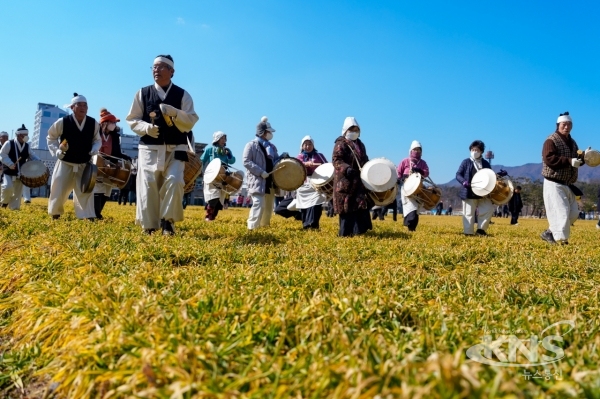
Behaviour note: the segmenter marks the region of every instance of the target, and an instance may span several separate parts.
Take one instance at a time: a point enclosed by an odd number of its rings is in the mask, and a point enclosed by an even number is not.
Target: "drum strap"
[[[351,151],[353,155],[359,170],[362,171],[362,167],[361,166],[358,158],[354,150],[350,144],[348,144],[348,147]]]

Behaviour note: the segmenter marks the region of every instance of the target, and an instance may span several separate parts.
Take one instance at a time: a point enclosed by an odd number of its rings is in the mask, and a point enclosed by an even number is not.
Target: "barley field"
[[[519,226],[509,226],[509,219],[495,219],[487,237],[464,237],[459,216],[422,216],[417,232],[409,234],[399,221],[374,221],[374,230],[365,236],[342,239],[336,236],[338,219],[323,216],[320,231],[303,231],[299,222],[274,215],[271,227],[249,233],[246,228],[247,209],[231,208],[220,213],[215,223],[205,223],[203,207],[188,207],[174,237],[146,236],[133,223],[135,207],[107,203],[104,222],[76,221],[71,204],[61,220],[52,221],[46,213],[46,199],[37,199],[17,212],[0,209],[0,398],[554,398],[600,398],[599,353],[599,234],[594,221],[577,221],[568,246],[549,246],[538,237],[547,226],[546,220],[521,219]],[[560,324],[562,359],[544,366],[521,367],[483,364],[466,357],[467,349],[482,342],[484,336],[513,335],[527,340],[550,326],[565,320],[575,324],[570,332]],[[527,363],[522,351],[516,351],[517,362]]]

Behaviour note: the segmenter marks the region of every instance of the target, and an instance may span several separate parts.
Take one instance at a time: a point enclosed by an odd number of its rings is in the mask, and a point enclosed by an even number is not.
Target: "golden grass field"
[[[600,232],[593,221],[577,221],[568,246],[549,246],[538,237],[547,226],[546,220],[522,219],[519,226],[509,226],[509,219],[495,219],[487,237],[463,237],[460,216],[422,216],[417,233],[408,234],[399,221],[374,221],[374,230],[363,237],[337,238],[337,219],[321,218],[321,231],[303,231],[299,222],[274,215],[271,227],[249,233],[246,228],[247,209],[230,209],[220,213],[215,223],[205,223],[203,207],[188,207],[175,237],[145,236],[133,223],[135,207],[107,203],[104,221],[93,223],[74,219],[71,202],[63,219],[53,222],[46,213],[46,199],[37,199],[17,212],[0,209],[0,397],[113,398],[484,398],[600,397],[599,354]],[[466,357],[466,348],[481,343],[485,332],[515,334],[524,339],[563,319],[575,321],[575,329],[563,337],[564,359],[545,367],[554,373],[553,378],[525,378],[525,372],[544,372],[544,367],[500,367],[481,364]]]

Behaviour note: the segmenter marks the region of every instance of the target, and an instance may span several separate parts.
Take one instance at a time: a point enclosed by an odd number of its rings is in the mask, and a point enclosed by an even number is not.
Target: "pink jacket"
[[[415,164],[412,163],[410,157],[406,157],[408,158],[403,159],[397,168],[397,173],[399,178],[410,175],[412,168],[415,167],[419,168],[423,171],[422,175],[424,178],[429,176],[429,169],[427,163],[422,159]]]

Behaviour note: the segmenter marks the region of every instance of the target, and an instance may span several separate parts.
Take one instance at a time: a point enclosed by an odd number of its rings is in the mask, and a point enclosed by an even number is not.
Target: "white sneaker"
[[[596,228],[599,229],[600,229],[600,225],[598,224],[596,224]]]

